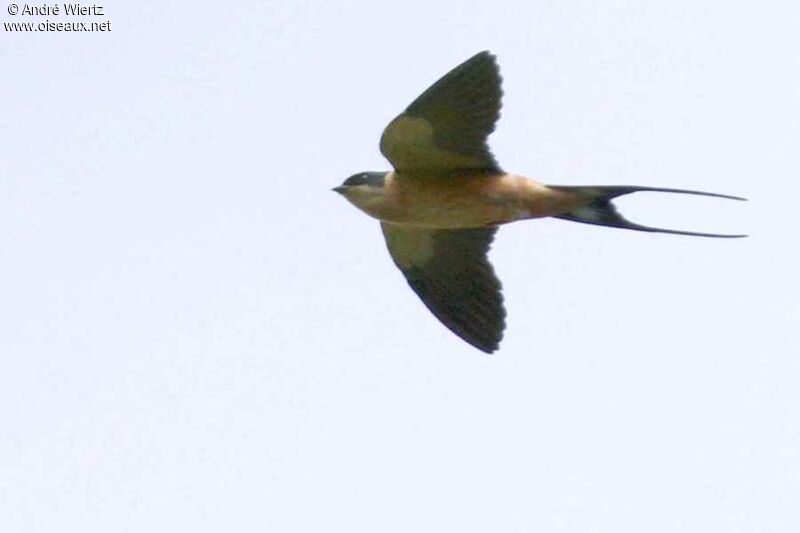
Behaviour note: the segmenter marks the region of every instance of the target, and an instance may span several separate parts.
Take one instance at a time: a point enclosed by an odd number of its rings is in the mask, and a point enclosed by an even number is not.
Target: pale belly
[[[445,229],[471,228],[498,225],[524,219],[551,216],[567,211],[574,206],[574,198],[548,188],[544,185],[521,176],[507,174],[500,176],[455,178],[449,182],[440,180],[432,181],[401,179],[394,176],[387,177],[384,194],[365,202],[352,202],[368,214],[383,221],[412,226]]]
[[[446,229],[469,228],[497,225],[527,218],[531,215],[528,210],[511,202],[484,196],[461,196],[448,198],[420,196],[414,201],[408,203],[396,219],[388,221],[415,226],[429,227]]]

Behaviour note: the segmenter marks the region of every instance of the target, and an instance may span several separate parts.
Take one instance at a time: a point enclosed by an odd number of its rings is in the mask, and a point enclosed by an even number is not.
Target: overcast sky
[[[104,2],[103,15],[80,17],[0,14],[3,22],[110,22],[108,32],[1,32],[0,58],[0,532],[208,531],[489,532],[795,532],[800,530],[800,263],[800,10],[795,2],[670,1],[244,2]],[[496,52],[504,80],[504,113],[490,143],[502,167],[549,183],[665,185],[746,196],[750,203],[667,195],[633,195],[619,204],[637,222],[698,231],[750,233],[745,241],[644,234],[545,219],[501,229],[490,257],[504,285],[509,324],[501,351],[489,357],[456,338],[427,312],[389,259],[378,224],[329,190],[355,171],[388,169],[376,146],[384,125],[442,74],[483,48]]]

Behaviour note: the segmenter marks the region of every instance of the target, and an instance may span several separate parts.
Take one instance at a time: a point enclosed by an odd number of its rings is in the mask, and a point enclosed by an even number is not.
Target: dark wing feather
[[[502,92],[499,70],[493,55],[485,51],[474,56],[451,71],[431,86],[386,127],[381,139],[381,151],[398,172],[407,172],[441,174],[463,169],[499,172],[499,167],[487,144],[487,138],[494,129],[500,112]]]
[[[382,223],[382,227],[389,251],[395,263],[405,276],[409,284],[427,307],[445,326],[468,343],[489,354],[497,349],[502,338],[505,325],[505,312],[501,291],[502,287],[486,257],[497,228],[487,228],[456,230],[437,230]]]

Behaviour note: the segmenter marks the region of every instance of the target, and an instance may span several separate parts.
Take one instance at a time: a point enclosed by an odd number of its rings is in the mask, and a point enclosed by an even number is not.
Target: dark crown
[[[361,185],[382,186],[385,178],[385,173],[381,172],[362,172],[357,174],[353,175],[346,179],[343,183],[344,186],[356,186]]]

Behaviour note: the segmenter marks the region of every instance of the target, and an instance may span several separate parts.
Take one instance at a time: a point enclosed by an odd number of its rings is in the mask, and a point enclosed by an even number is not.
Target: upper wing
[[[490,353],[497,349],[502,338],[505,325],[505,312],[501,291],[502,287],[486,257],[497,228],[487,228],[456,230],[436,230],[395,225],[383,222],[382,228],[390,254],[412,288],[433,314],[447,327],[465,341],[483,351]]]
[[[502,92],[499,71],[493,55],[485,51],[474,56],[451,71],[431,86],[386,127],[381,138],[380,149],[397,171],[440,174],[457,169],[500,170],[487,145],[487,138],[494,129],[499,115]]]

